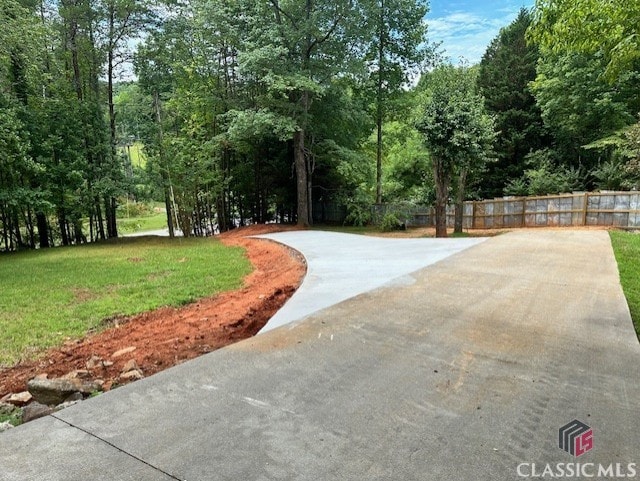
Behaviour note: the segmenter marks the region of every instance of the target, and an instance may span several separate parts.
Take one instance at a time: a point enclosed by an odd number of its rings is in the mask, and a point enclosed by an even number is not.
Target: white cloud
[[[501,11],[499,16],[491,18],[468,12],[454,12],[438,18],[427,18],[429,41],[436,43],[441,42],[441,48],[445,50],[445,56],[449,57],[456,64],[461,57],[473,64],[479,62],[492,39],[496,37],[501,28],[505,27],[516,17],[518,10],[505,11]]]

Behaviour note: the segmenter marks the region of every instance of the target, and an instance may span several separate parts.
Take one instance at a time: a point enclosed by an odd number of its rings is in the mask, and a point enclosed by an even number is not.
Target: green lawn
[[[178,306],[202,297],[241,286],[243,277],[251,271],[251,266],[242,249],[227,247],[212,239],[190,239],[146,238],[123,239],[88,245],[14,253],[0,256],[0,278],[2,282],[0,299],[0,366],[12,365],[22,358],[32,358],[45,348],[58,345],[67,337],[78,338],[93,329],[99,329],[106,319],[138,313],[166,305]]]
[[[640,234],[616,231],[611,231],[610,234],[619,270],[621,282],[629,307],[636,331],[640,337]]]
[[[127,147],[119,147],[119,152],[125,155],[129,155],[133,166],[143,169],[145,168],[147,160],[146,154],[144,152],[144,144],[138,141],[137,141]]]
[[[118,232],[121,234],[127,234],[146,231],[165,229],[167,228],[167,214],[163,212],[148,216],[144,216],[124,218],[117,219]]]

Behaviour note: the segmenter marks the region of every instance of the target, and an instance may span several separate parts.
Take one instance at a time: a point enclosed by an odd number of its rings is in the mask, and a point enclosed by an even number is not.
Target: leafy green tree
[[[607,0],[536,0],[534,23],[530,32],[530,37],[544,49],[557,54],[572,52],[586,54],[602,53],[606,64],[605,74],[611,81],[628,70],[640,56],[640,2],[614,2]]]
[[[528,84],[536,79],[536,66],[539,56],[538,47],[534,44],[528,44],[525,37],[532,20],[532,14],[524,7],[512,23],[501,30],[498,36],[492,41],[484,55],[480,64],[478,83],[482,93],[485,97],[487,110],[494,115],[498,134],[495,145],[496,161],[488,164],[481,184],[481,196],[489,198],[501,196],[504,188],[510,181],[521,177],[526,169],[525,158],[528,154],[541,148],[549,142],[543,123],[540,110]]]
[[[539,45],[544,58],[536,85],[539,91],[536,95],[541,100],[543,111],[547,108],[547,117],[554,117],[553,112],[564,109],[563,116],[570,112],[566,122],[558,119],[554,122],[564,127],[564,133],[571,133],[575,135],[573,142],[574,157],[581,156],[596,183],[588,182],[586,187],[619,183],[612,174],[612,167],[618,162],[621,151],[607,141],[618,131],[622,132],[624,127],[632,123],[640,108],[638,92],[638,82],[640,59],[640,25],[637,20],[640,15],[640,4],[636,2],[612,2],[604,0],[537,0],[534,15],[534,21],[529,33],[530,39]],[[562,154],[566,156],[571,139],[561,132],[560,138],[556,137]],[[575,97],[583,97],[576,108]],[[570,101],[573,105],[571,109],[565,108]],[[570,87],[569,93],[559,89]],[[567,85],[567,79],[574,85]],[[604,153],[608,158],[602,159]]]
[[[250,2],[245,7],[247,12],[245,16],[253,19],[248,26],[243,47],[238,56],[238,60],[241,74],[249,79],[260,94],[256,105],[249,109],[269,112],[273,121],[273,131],[280,139],[292,141],[294,166],[296,174],[297,208],[297,222],[301,225],[309,225],[312,221],[312,188],[313,163],[309,141],[312,105],[321,99],[334,79],[358,67],[358,45],[362,45],[362,32],[359,26],[359,10],[353,8],[353,2],[344,0],[336,1],[319,0],[302,2],[291,0],[272,0],[267,4]]]
[[[407,201],[418,204],[433,203],[433,187],[431,177],[429,153],[424,144],[421,135],[415,128],[409,119],[399,120],[386,121],[383,128],[384,149],[386,153],[383,160],[383,169],[385,173],[383,181],[383,202],[395,203]],[[375,131],[369,137],[363,147],[368,156],[376,151],[377,135]],[[374,196],[370,196],[367,203],[371,204]]]
[[[458,199],[463,198],[466,179],[470,172],[479,168],[488,160],[495,134],[493,120],[486,112],[483,98],[477,91],[475,70],[467,67],[455,67],[444,64],[422,78],[420,87],[423,91],[417,108],[416,125],[430,154],[436,194],[435,208],[436,218],[436,237],[447,237],[446,220],[446,206],[449,199],[451,183],[456,175],[458,180]]]
[[[544,54],[538,65],[538,75],[532,86],[546,126],[552,134],[559,164],[569,166],[591,169],[597,164],[599,155],[591,150],[584,150],[583,146],[608,136],[633,122],[640,106],[636,92],[640,85],[640,76],[634,71],[622,73],[611,83],[603,81],[602,76],[606,68],[605,60],[600,54],[590,55],[571,53],[557,55],[549,52]]]
[[[369,55],[368,69],[371,73],[371,78],[375,84],[376,160],[376,203],[382,203],[383,139],[383,123],[389,115],[390,104],[423,65],[430,52],[426,39],[427,25],[423,20],[429,9],[427,0],[371,0],[364,5],[367,10],[365,17],[370,23],[369,29],[374,35],[369,48]]]

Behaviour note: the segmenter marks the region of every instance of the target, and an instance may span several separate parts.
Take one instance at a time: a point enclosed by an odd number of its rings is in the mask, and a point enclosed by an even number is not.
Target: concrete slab
[[[28,479],[130,479],[131,473],[142,472],[138,479],[225,480],[506,480],[532,476],[532,465],[587,464],[587,475],[600,463],[608,472],[594,479],[616,479],[615,469],[633,479],[628,463],[639,463],[640,423],[640,349],[618,280],[618,273],[607,233],[588,231],[527,231],[499,236],[412,274],[403,284],[389,284],[308,316],[305,321],[282,327],[102,395],[56,414],[61,421],[45,418],[0,435],[0,479],[9,481]],[[558,448],[558,429],[575,418],[593,428],[594,449],[577,458]]]
[[[38,420],[0,434],[0,480],[45,481],[72,481],[76,480],[107,481],[171,481],[175,479],[159,470],[86,432],[51,416]]]
[[[320,231],[291,231],[255,237],[269,239],[287,245],[303,254],[307,263],[307,273],[302,284],[292,297],[269,321],[260,332],[263,333],[275,328],[300,320],[315,312],[391,282],[413,282],[410,278],[402,278],[407,275],[484,241],[486,238],[456,238],[444,239],[422,238],[418,239],[386,238]]]

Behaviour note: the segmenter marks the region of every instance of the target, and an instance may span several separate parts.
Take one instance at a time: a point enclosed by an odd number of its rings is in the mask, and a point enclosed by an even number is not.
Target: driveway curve
[[[407,275],[482,242],[486,238],[456,238],[444,239],[422,238],[416,239],[375,237],[322,231],[291,231],[257,236],[284,244],[300,252],[306,258],[307,272],[302,284],[288,302],[270,320],[262,329],[261,333],[302,319],[320,310],[389,283],[414,282]]]

